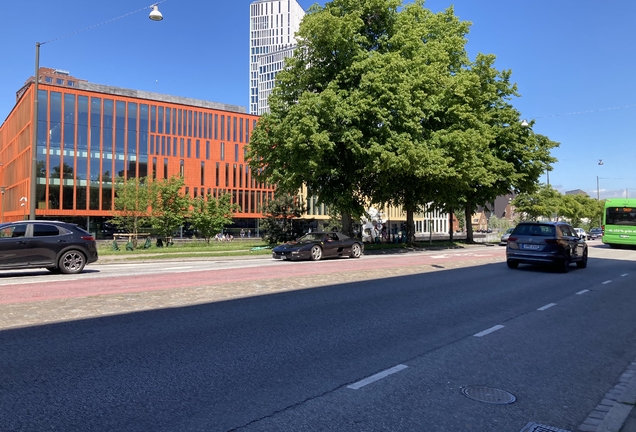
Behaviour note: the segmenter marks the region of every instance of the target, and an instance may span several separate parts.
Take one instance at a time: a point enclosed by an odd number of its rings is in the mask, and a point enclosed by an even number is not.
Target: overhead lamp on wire
[[[163,20],[163,17],[161,13],[158,9],[158,4],[155,4],[151,6],[152,10],[149,15],[149,19],[153,20],[154,21],[159,21]]]
[[[527,120],[525,119],[524,118],[521,122],[521,126],[525,127],[529,126],[529,124]]]
[[[604,160],[600,159],[599,158],[598,165],[604,165],[603,161]]]

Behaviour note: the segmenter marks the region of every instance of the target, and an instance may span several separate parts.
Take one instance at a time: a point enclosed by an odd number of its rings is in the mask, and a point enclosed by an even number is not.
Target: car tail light
[[[516,242],[518,239],[518,237],[510,236],[508,239],[509,242]]]
[[[81,239],[87,241],[93,241],[95,240],[93,236],[81,236]]]

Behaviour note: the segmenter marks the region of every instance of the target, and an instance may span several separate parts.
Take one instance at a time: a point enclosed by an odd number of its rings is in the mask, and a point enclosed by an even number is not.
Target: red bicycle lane
[[[413,254],[387,255],[385,260],[377,256],[372,259],[337,259],[325,260],[317,263],[297,262],[278,262],[272,266],[203,270],[195,270],[188,272],[171,273],[167,272],[153,275],[127,275],[103,277],[89,277],[63,281],[48,281],[20,282],[16,277],[16,284],[0,285],[0,304],[22,303],[61,299],[114,295],[210,286],[232,283],[248,282],[295,277],[303,277],[336,275],[345,272],[349,273],[362,272],[369,269],[392,269],[424,265],[432,265],[451,261],[456,262],[477,261],[498,258],[506,254],[504,250],[492,249],[471,252],[426,254]],[[131,271],[134,271],[134,264],[131,264]]]

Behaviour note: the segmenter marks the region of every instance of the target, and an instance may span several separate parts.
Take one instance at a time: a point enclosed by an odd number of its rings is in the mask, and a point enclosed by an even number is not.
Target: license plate
[[[282,260],[287,260],[288,258],[288,256],[284,255],[282,256],[281,257]]]
[[[530,244],[523,244],[521,245],[522,249],[532,250],[536,250],[540,249],[540,245]]]

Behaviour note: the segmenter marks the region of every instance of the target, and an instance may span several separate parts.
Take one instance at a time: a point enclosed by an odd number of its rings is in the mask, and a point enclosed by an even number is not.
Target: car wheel
[[[80,252],[76,250],[71,250],[63,253],[59,260],[58,266],[60,271],[65,274],[76,274],[81,272],[85,266],[86,262],[84,255]]]
[[[559,270],[562,273],[567,273],[569,270],[570,263],[570,259],[569,256],[566,256],[562,262],[560,263]]]
[[[586,249],[583,254],[582,259],[575,264],[577,264],[577,268],[586,268],[587,266],[588,257],[588,253]]]
[[[350,256],[352,258],[360,258],[360,257],[362,254],[361,250],[361,246],[357,243],[354,243],[352,246]]]
[[[310,257],[312,261],[317,261],[321,260],[322,256],[322,249],[320,246],[316,245],[314,246],[313,246],[310,252]]]
[[[519,264],[517,261],[508,260],[507,262],[507,266],[512,269],[514,269],[518,268]]]

